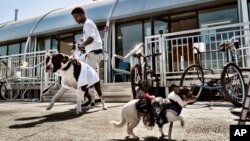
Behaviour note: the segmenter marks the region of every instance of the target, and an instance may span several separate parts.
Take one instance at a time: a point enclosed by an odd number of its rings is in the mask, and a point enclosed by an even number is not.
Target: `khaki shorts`
[[[85,59],[85,63],[86,63],[92,67],[92,68],[98,72],[99,72],[99,66],[100,62],[103,58],[103,53],[95,54],[94,52],[90,52],[86,55]]]

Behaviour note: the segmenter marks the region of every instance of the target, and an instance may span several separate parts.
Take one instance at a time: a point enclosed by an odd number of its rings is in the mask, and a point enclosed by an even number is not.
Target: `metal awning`
[[[85,10],[87,17],[91,19],[96,23],[106,22],[108,18],[112,20],[118,20],[122,18],[138,17],[142,15],[146,15],[155,12],[165,11],[171,9],[187,6],[198,4],[204,4],[209,2],[218,1],[220,0],[118,0],[118,1],[114,8],[113,14],[109,17],[110,10],[111,11],[116,0],[101,0],[99,1],[92,2],[88,4],[81,5]],[[32,36],[55,33],[57,31],[61,31],[79,27],[79,28],[82,26],[77,24],[71,15],[71,12],[74,7],[66,8],[51,11],[46,14],[48,15],[44,15],[24,20],[16,21],[7,23],[3,26],[0,25],[0,44],[4,42],[15,40],[28,37],[29,33]],[[34,28],[33,32],[30,31]]]

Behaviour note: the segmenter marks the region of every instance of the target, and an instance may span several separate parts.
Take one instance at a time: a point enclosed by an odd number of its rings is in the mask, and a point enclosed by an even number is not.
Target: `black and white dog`
[[[88,90],[90,87],[94,87],[100,98],[102,103],[103,109],[106,110],[107,108],[104,101],[102,97],[102,93],[98,74],[87,64],[76,59],[70,57],[64,54],[56,53],[58,54],[52,54],[47,56],[46,59],[46,72],[52,72],[54,73],[58,71],[60,73],[61,77],[61,82],[62,86],[59,90],[53,97],[50,103],[47,107],[46,109],[49,110],[53,107],[55,101],[61,96],[69,89],[76,89],[78,90],[77,97],[77,101],[76,114],[82,113],[81,104],[83,96],[88,98],[89,105],[92,97],[89,94]]]
[[[175,85],[171,85],[173,91],[169,94],[167,98],[164,99],[160,97],[157,97],[146,95],[145,98],[131,100],[131,101],[124,105],[121,114],[122,119],[120,122],[114,121],[110,121],[110,123],[116,127],[123,127],[127,122],[127,131],[128,135],[132,135],[133,138],[139,138],[133,133],[133,129],[139,124],[141,116],[142,118],[143,116],[143,121],[144,125],[153,127],[155,122],[159,127],[162,136],[165,136],[163,130],[163,126],[164,124],[180,120],[182,128],[184,126],[184,122],[183,118],[180,114],[183,107],[190,102],[192,102],[196,100],[196,99],[192,94],[192,92],[185,88],[180,88]],[[158,105],[159,106],[154,106],[154,105]]]

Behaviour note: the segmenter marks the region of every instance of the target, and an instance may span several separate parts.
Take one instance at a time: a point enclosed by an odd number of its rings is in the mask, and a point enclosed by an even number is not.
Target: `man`
[[[89,64],[92,67],[98,72],[99,66],[99,64],[102,58],[102,40],[101,38],[98,30],[97,27],[93,21],[85,17],[85,13],[83,9],[81,7],[77,7],[73,9],[71,13],[73,17],[78,24],[83,24],[83,38],[82,38],[79,46],[81,46],[80,50],[83,51],[84,49],[85,53],[85,63]],[[77,48],[76,47],[76,52],[80,51]]]
[[[102,46],[102,40],[101,38],[98,30],[97,27],[93,21],[87,18],[86,18],[84,9],[80,7],[77,7],[72,10],[71,14],[75,20],[78,24],[83,24],[83,39],[82,37],[80,43],[77,43],[75,48],[74,55],[76,59],[78,59],[82,60],[86,63],[89,64],[99,75],[99,64],[102,58],[102,51],[103,53]],[[92,91],[91,93],[91,106],[94,106],[95,96]]]

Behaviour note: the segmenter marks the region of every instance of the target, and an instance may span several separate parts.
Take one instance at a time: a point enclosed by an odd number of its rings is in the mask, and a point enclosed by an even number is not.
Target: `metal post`
[[[18,17],[18,11],[20,10],[16,9],[15,10],[15,19],[13,20],[17,21]]]

